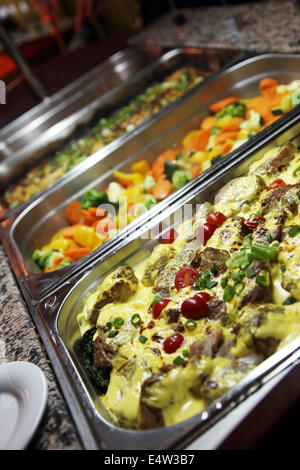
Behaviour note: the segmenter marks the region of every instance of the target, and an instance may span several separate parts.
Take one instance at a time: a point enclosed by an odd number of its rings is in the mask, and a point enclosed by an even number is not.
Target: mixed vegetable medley
[[[66,215],[69,225],[55,234],[47,245],[34,252],[33,259],[44,272],[54,271],[69,265],[85,256],[109,239],[119,230],[174,192],[252,137],[279,118],[285,113],[300,103],[300,80],[294,81],[288,84],[281,84],[273,78],[263,78],[259,85],[260,95],[248,99],[233,97],[227,97],[213,104],[210,108],[210,115],[203,119],[199,129],[195,129],[187,134],[180,145],[166,150],[150,165],[145,159],[134,163],[128,173],[115,171],[113,180],[103,192],[93,189],[87,190],[81,202],[77,201],[70,203],[66,210]]]
[[[300,334],[300,148],[289,141],[281,147],[272,147],[263,157],[251,164],[246,175],[233,179],[216,194],[213,203],[202,203],[191,220],[185,220],[151,250],[143,255],[145,260],[134,266],[123,265],[116,268],[100,282],[97,288],[86,296],[77,319],[82,339],[79,343],[78,353],[92,381],[97,388],[102,402],[115,424],[126,428],[143,430],[172,425],[194,416],[237,384],[248,372]]]
[[[4,194],[4,201],[9,208],[15,207],[25,202],[51,184],[77,165],[103,147],[128,132],[132,131],[138,125],[181,96],[188,90],[203,80],[203,71],[200,75],[195,67],[185,67],[176,71],[164,79],[162,82],[149,87],[142,93],[137,96],[127,104],[107,118],[103,118],[85,135],[78,139],[73,141],[49,159],[32,169],[15,185],[11,186]]]

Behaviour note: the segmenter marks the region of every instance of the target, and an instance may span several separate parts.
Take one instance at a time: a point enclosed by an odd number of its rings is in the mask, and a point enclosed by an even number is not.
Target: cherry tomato
[[[282,179],[278,179],[274,180],[267,188],[267,191],[269,191],[277,188],[286,184],[285,183]]]
[[[179,333],[176,333],[166,338],[163,344],[163,348],[166,353],[170,354],[176,351],[181,345],[184,340],[184,336]]]
[[[245,223],[248,228],[252,231],[256,230],[256,229],[260,223],[261,224],[263,223],[267,220],[263,217],[261,216],[254,216],[248,219],[247,219]]]
[[[209,223],[205,223],[199,227],[197,231],[197,239],[204,245],[206,244],[208,240],[213,234],[217,227],[215,224]]]
[[[185,318],[190,319],[197,320],[204,317],[206,314],[208,310],[207,300],[199,295],[196,294],[196,295],[192,297],[187,299],[182,303],[181,308],[181,313]]]
[[[205,292],[197,292],[194,297],[200,297],[206,301],[207,303],[212,297],[209,293]]]
[[[173,241],[177,238],[178,234],[176,230],[175,229],[171,229],[168,233],[164,235],[162,241],[164,244],[168,244],[173,243]]]
[[[200,276],[199,272],[195,269],[190,267],[182,267],[177,273],[175,277],[175,286],[177,290],[179,290],[185,287],[192,285],[198,280]]]
[[[160,316],[161,312],[168,304],[171,300],[169,299],[162,299],[158,301],[157,301],[154,305],[152,309],[152,314],[154,318],[158,318]]]
[[[223,213],[219,212],[211,212],[206,219],[206,222],[209,223],[219,226],[220,226],[226,221],[226,217]]]

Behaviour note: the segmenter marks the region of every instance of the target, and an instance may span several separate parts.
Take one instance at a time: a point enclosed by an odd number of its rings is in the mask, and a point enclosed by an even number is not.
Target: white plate
[[[47,398],[47,383],[44,375],[41,369],[37,366],[28,362],[11,362],[0,365],[0,450],[20,450],[25,448],[29,442],[39,424],[45,409]]]

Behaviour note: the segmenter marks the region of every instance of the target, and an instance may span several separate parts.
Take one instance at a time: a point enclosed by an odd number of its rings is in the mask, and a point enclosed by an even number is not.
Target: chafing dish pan
[[[46,104],[49,109],[44,110],[31,111],[26,120],[26,125],[16,124],[17,129],[14,133],[14,125],[8,130],[9,136],[5,136],[5,128],[3,132],[3,141],[6,146],[14,145],[9,156],[0,162],[0,186],[2,190],[12,183],[17,182],[20,177],[37,163],[46,160],[75,139],[85,135],[103,117],[107,117],[130,102],[130,100],[141,93],[151,85],[156,82],[164,79],[173,72],[184,66],[195,66],[203,78],[227,64],[232,57],[230,52],[205,51],[196,49],[175,49],[166,52],[157,58],[138,50],[134,51],[123,52],[123,56],[114,56],[101,66],[97,72],[78,85],[72,85],[55,98],[50,106]],[[132,134],[142,127],[143,123],[136,126],[134,131],[127,132],[105,147],[111,149],[122,145],[127,136]],[[147,126],[162,113],[166,111],[179,100],[174,101],[152,117],[143,121]],[[2,217],[7,211],[4,200],[2,201]],[[18,212],[26,206],[26,202],[16,207]],[[97,154],[105,156],[101,150]],[[92,80],[96,74],[98,80]],[[35,200],[34,196],[29,200]]]
[[[36,304],[32,303],[26,291],[24,293],[36,324],[62,388],[85,447],[97,449],[180,449],[188,446],[191,441],[203,433],[238,406],[263,385],[283,371],[296,364],[300,356],[300,338],[298,337],[276,352],[254,369],[232,389],[210,405],[201,413],[176,425],[149,431],[133,431],[119,428],[111,423],[96,394],[80,366],[76,354],[76,341],[80,337],[75,317],[81,310],[83,299],[110,272],[120,265],[125,263],[134,266],[142,260],[147,258],[155,243],[148,234],[160,224],[168,229],[179,221],[184,204],[196,205],[212,200],[217,191],[233,178],[243,175],[252,163],[259,159],[274,145],[280,145],[292,140],[298,145],[300,141],[300,115],[294,109],[289,119],[283,118],[281,127],[268,136],[254,149],[241,153],[238,158],[232,159],[223,166],[221,171],[208,177],[188,190],[183,191],[173,204],[160,213],[154,214],[152,218],[140,224],[139,232],[130,232],[111,253],[95,257],[89,265]]]
[[[15,273],[34,298],[39,298],[65,278],[79,270],[98,253],[104,253],[117,245],[128,227],[104,244],[94,252],[70,266],[52,273],[40,273],[31,259],[34,250],[47,243],[50,237],[60,228],[66,224],[65,209],[69,202],[80,199],[87,188],[103,189],[111,179],[115,169],[127,171],[134,162],[144,158],[151,162],[162,151],[175,143],[180,142],[187,132],[199,126],[200,120],[208,114],[207,106],[213,101],[224,96],[236,93],[241,96],[252,96],[256,93],[259,81],[265,76],[272,76],[278,80],[287,82],[299,76],[298,68],[300,56],[268,54],[251,58],[237,64],[213,77],[208,78],[204,84],[188,93],[178,106],[173,106],[169,111],[154,119],[151,124],[124,140],[122,146],[111,147],[110,145],[92,159],[88,159],[63,178],[54,187],[38,197],[18,214],[12,215],[1,222],[0,227],[1,238]],[[283,118],[281,118],[224,159],[186,185],[183,191],[209,180],[211,175],[222,170],[224,162],[234,160],[246,151],[254,148],[271,132],[281,127]],[[182,194],[180,189],[152,209],[149,216],[169,205]],[[134,231],[139,224],[139,219],[128,226]],[[288,119],[289,114],[283,117]]]

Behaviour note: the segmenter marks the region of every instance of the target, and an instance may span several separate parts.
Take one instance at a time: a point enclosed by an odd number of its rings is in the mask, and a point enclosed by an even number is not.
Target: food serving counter
[[[181,209],[187,204],[195,205],[212,200],[218,191],[234,178],[244,175],[252,164],[260,159],[271,149],[291,141],[299,147],[299,112],[295,109],[287,119],[283,118],[280,129],[276,130],[258,143],[256,147],[240,153],[238,158],[230,159],[223,167],[201,183],[194,182],[193,187],[186,188],[174,202],[162,212],[158,212],[149,220],[143,220],[138,231],[131,232],[106,256],[98,255],[81,271],[55,289],[41,301],[32,303],[27,293],[26,297],[33,317],[45,345],[53,366],[56,371],[71,410],[74,409],[73,418],[78,424],[78,430],[84,429],[83,439],[90,447],[112,449],[131,449],[133,440],[135,449],[155,449],[182,448],[218,421],[258,389],[267,381],[299,361],[299,336],[275,352],[253,369],[231,389],[214,401],[200,414],[174,425],[152,430],[142,431],[123,429],[112,422],[78,359],[77,342],[80,338],[77,317],[82,310],[87,293],[95,289],[108,274],[117,267],[124,264],[134,266],[143,260],[148,258],[157,241],[148,236],[157,226],[164,227],[162,231],[169,231],[170,227],[177,226],[180,219]],[[289,401],[289,396],[285,396],[285,400]]]
[[[93,158],[81,163],[49,188],[23,205],[5,214],[1,222],[1,238],[22,292],[61,386],[79,433],[87,448],[132,449],[132,437],[136,448],[165,449],[185,446],[194,438],[205,431],[277,371],[280,366],[284,369],[298,359],[298,340],[292,343],[266,360],[230,392],[207,408],[201,415],[162,430],[144,431],[131,431],[118,428],[110,422],[76,356],[75,340],[79,338],[75,319],[82,299],[111,269],[125,259],[131,261],[148,255],[153,242],[145,242],[145,234],[159,224],[172,220],[172,225],[176,223],[176,211],[186,203],[197,203],[211,199],[214,193],[232,178],[244,173],[250,163],[261,156],[269,146],[295,138],[299,132],[299,113],[297,109],[291,111],[207,170],[133,222],[105,244],[82,260],[58,272],[46,274],[38,272],[31,260],[32,251],[42,244],[65,223],[64,211],[68,202],[81,198],[86,188],[103,189],[112,178],[112,168],[126,170],[143,155],[150,163],[156,154],[182,140],[187,132],[195,128],[208,113],[208,107],[215,101],[232,94],[238,94],[244,97],[254,96],[259,82],[263,77],[272,77],[286,83],[298,78],[298,66],[299,56],[267,54],[246,60],[221,71],[208,78],[166,109],[125,137],[96,153]],[[14,155],[11,159],[3,158],[4,165],[13,163]],[[177,51],[173,57],[182,57],[182,51]]]

